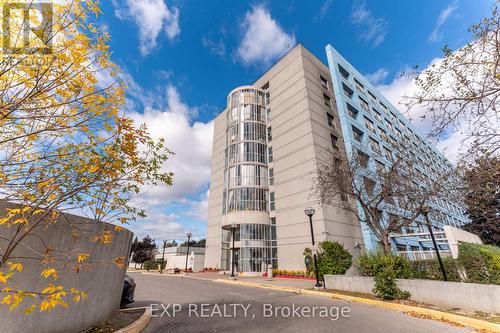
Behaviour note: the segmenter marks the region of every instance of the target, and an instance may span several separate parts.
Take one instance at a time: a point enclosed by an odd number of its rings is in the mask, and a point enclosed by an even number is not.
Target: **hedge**
[[[465,243],[459,244],[459,253],[457,261],[460,266],[465,270],[466,276],[466,282],[489,284],[500,284],[500,248],[492,245],[484,245]]]
[[[425,260],[418,260],[410,262],[410,267],[413,279],[436,280],[443,280],[443,274],[439,265],[439,262],[436,257],[435,259]],[[448,281],[460,282],[461,280],[459,272],[459,268],[455,259],[451,258],[442,258],[444,268]]]
[[[143,268],[148,271],[153,270],[158,270],[159,267],[161,263],[161,260],[150,260],[145,262],[144,263]],[[163,263],[162,268],[163,269],[165,269],[166,265],[166,259]]]

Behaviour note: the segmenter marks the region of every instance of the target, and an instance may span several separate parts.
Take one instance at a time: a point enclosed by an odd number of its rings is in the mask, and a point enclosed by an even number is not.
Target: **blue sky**
[[[248,2],[240,1],[112,0],[102,2],[103,15],[98,19],[100,26],[112,35],[111,47],[114,62],[121,67],[129,83],[127,113],[137,121],[146,123],[155,137],[166,137],[167,145],[176,153],[164,167],[175,172],[174,186],[169,188],[161,187],[147,189],[138,202],[149,210],[149,217],[130,226],[140,237],[148,234],[157,239],[182,239],[187,231],[193,232],[196,238],[203,238],[206,225],[207,196],[209,184],[212,131],[212,118],[225,107],[226,94],[236,86],[252,83],[277,59],[296,43],[302,43],[326,64],[325,45],[330,43],[387,95],[396,105],[400,96],[411,91],[410,79],[400,77],[400,73],[414,65],[424,68],[441,56],[441,49],[445,44],[453,49],[461,47],[470,40],[468,27],[488,15],[493,0],[461,0],[351,1],[345,0]],[[439,148],[453,152],[457,146],[457,139],[452,137],[440,144]],[[420,128],[424,133],[426,124],[420,124]]]

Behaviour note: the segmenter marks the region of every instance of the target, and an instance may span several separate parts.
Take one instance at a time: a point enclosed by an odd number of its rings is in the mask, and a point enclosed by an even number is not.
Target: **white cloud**
[[[282,27],[272,18],[269,11],[262,5],[253,6],[251,10],[246,13],[241,26],[244,32],[243,38],[236,52],[236,57],[246,65],[257,64],[264,65],[268,65],[274,60],[280,57],[296,44],[295,36],[284,31]]]
[[[117,0],[113,0],[116,9],[114,14],[120,19],[125,19],[133,21],[137,26],[139,30],[139,39],[140,45],[139,47],[141,54],[146,55],[157,47],[157,40],[162,30],[169,40],[173,40],[180,32],[179,19],[179,9],[176,7],[169,8],[164,0],[127,0],[123,3]]]
[[[210,39],[203,37],[202,39],[202,43],[204,47],[208,49],[213,53],[217,55],[223,57],[226,53],[226,48],[223,40],[221,39],[218,41],[214,41]]]
[[[361,40],[367,43],[371,43],[373,47],[379,46],[384,40],[388,32],[387,23],[384,18],[379,18],[375,17],[371,11],[366,7],[366,3],[363,1],[356,1],[353,6],[351,15],[351,19],[354,25],[358,27],[359,32]]]
[[[429,36],[428,39],[429,42],[437,42],[442,40],[442,34],[440,31],[440,29],[445,22],[450,18],[453,13],[458,7],[456,3],[456,1],[455,1],[442,10],[438,16],[437,22],[435,28]]]
[[[145,123],[152,137],[156,139],[165,138],[166,146],[175,153],[165,164],[165,170],[174,172],[174,185],[170,187],[164,186],[155,186],[146,190],[140,200],[152,205],[167,204],[197,193],[208,184],[210,177],[210,168],[213,131],[213,123],[192,122],[192,118],[197,112],[196,108],[191,108],[181,100],[178,90],[172,85],[168,85],[164,90],[164,96],[159,96],[155,93],[156,102],[160,101],[159,105],[152,105],[148,96],[144,95],[146,105],[142,113],[138,112],[132,112],[128,114],[138,124]]]
[[[318,15],[316,19],[320,19],[319,20],[323,19],[326,15],[328,11],[333,3],[333,0],[324,0],[324,1],[319,10],[319,11]]]
[[[432,121],[432,117],[427,116],[427,109],[417,106],[413,107],[408,111],[404,105],[402,105],[404,97],[413,96],[417,93],[419,88],[415,83],[414,76],[398,74],[390,83],[377,85],[376,88],[395,106],[407,116],[409,117],[412,123],[420,134],[426,136],[430,133],[433,125]],[[460,154],[465,152],[468,146],[464,140],[466,136],[461,128],[457,127],[452,129],[445,136],[435,143],[436,147],[453,162],[457,162]],[[434,65],[438,64],[443,60],[440,58],[435,58],[430,63],[423,71],[430,68]]]
[[[184,240],[188,232],[192,232],[194,240],[204,238],[204,231],[197,228],[183,224],[180,216],[174,213],[167,214],[159,212],[154,212],[149,215],[147,221],[140,221],[136,222],[129,227],[140,240],[147,235],[148,235],[155,239],[157,245],[161,244],[163,240],[171,241],[174,240]]]
[[[380,84],[383,81],[388,77],[389,73],[389,71],[385,68],[381,68],[379,69],[373,73],[365,75],[366,78],[374,85]]]

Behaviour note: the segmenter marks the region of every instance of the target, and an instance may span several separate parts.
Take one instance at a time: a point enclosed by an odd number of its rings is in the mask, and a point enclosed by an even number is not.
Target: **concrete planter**
[[[77,303],[73,302],[71,295],[67,298],[68,308],[57,307],[49,312],[41,312],[37,309],[29,315],[25,315],[23,310],[31,304],[31,299],[25,299],[16,310],[9,312],[8,306],[0,305],[0,332],[5,333],[25,332],[36,333],[65,333],[78,332],[107,319],[118,310],[120,302],[126,268],[120,268],[114,265],[114,259],[120,257],[128,257],[133,235],[129,230],[116,231],[113,225],[69,214],[65,214],[60,216],[56,224],[44,224],[35,228],[34,232],[25,238],[22,243],[13,252],[13,257],[24,258],[28,257],[32,259],[12,259],[16,262],[21,262],[24,266],[24,272],[14,275],[17,286],[22,290],[41,290],[50,283],[63,286],[67,289],[74,288],[88,293],[88,298]],[[69,254],[73,257],[81,253],[89,254],[89,266],[83,265],[78,273],[74,271],[74,262],[67,262],[64,255]],[[37,254],[42,254],[48,249],[56,249],[63,252],[54,252],[53,256],[58,258],[54,261],[42,266],[40,258],[37,259]],[[47,267],[56,268],[59,272],[59,278],[55,281],[40,276],[41,271]],[[113,240],[111,244],[104,244],[93,241],[93,237],[100,235],[106,231],[111,232]],[[0,228],[0,235],[8,239],[16,229],[3,224]],[[0,216],[8,208],[16,208],[13,204],[0,201]],[[0,255],[5,247],[6,239],[0,239]]]
[[[397,282],[400,289],[411,292],[411,300],[438,306],[446,309],[457,308],[470,311],[480,311],[488,313],[500,313],[500,285],[492,285],[468,283],[413,279],[398,279]],[[325,280],[326,288],[354,292],[371,293],[374,286],[374,280],[372,277],[354,276],[332,275],[325,275]]]

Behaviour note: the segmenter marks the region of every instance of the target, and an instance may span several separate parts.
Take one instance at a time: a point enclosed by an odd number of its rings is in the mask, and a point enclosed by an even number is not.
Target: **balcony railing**
[[[397,254],[406,258],[411,261],[422,260],[427,260],[436,258],[436,252],[433,250],[427,250],[423,251],[398,251]],[[449,257],[451,257],[451,251],[447,250],[439,250],[439,252],[442,258]]]

